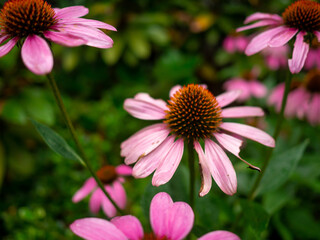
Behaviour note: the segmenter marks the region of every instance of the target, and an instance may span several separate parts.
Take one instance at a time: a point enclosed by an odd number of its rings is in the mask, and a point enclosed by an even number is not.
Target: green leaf
[[[268,167],[260,183],[260,188],[259,186],[258,193],[260,194],[274,190],[280,187],[288,179],[295,169],[298,163],[302,157],[307,145],[310,140],[305,140],[304,142],[288,150],[283,152],[276,155],[271,159]]]
[[[32,124],[33,124],[38,132],[50,148],[55,152],[63,157],[68,158],[66,159],[78,160],[83,164],[84,164],[82,159],[80,157],[68,144],[61,136],[54,131],[48,127],[36,121],[31,119]]]

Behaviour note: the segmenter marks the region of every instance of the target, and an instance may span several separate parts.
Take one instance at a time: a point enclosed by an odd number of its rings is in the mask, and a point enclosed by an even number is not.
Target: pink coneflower
[[[122,184],[124,180],[123,176],[132,176],[132,168],[125,165],[120,165],[116,167],[108,165],[101,168],[97,173],[98,177],[104,185],[106,190],[109,194],[113,201],[122,209],[124,209],[126,205],[126,194]],[[89,202],[89,207],[92,213],[97,214],[101,207],[107,216],[111,218],[115,216],[117,212],[116,209],[110,201],[104,194],[103,192],[98,186],[94,178],[90,177],[78,191],[74,195],[72,199],[73,202],[79,202],[92,192],[92,195]]]
[[[284,45],[280,47],[268,47],[261,51],[263,52],[260,52],[264,55],[266,64],[271,70],[277,70],[281,68],[282,67],[287,67],[287,60],[289,51],[289,47],[286,45]]]
[[[309,70],[315,67],[316,68],[320,69],[320,43],[319,43],[317,38],[313,38],[310,45],[310,49],[307,57],[305,63],[305,69]]]
[[[289,118],[291,117],[306,118],[311,125],[320,125],[320,70],[310,70],[306,76],[304,81],[301,83],[294,82],[291,86],[291,91],[288,96],[287,104],[285,110],[285,116]],[[273,91],[270,96],[268,100],[269,105],[274,105],[277,111],[280,111],[284,90],[284,84],[279,84]]]
[[[155,171],[152,181],[153,185],[158,186],[167,183],[173,176],[181,160],[184,149],[184,140],[193,145],[199,157],[203,182],[199,193],[202,197],[210,191],[212,181],[211,175],[223,192],[230,195],[235,194],[237,187],[236,174],[231,162],[225,153],[224,148],[245,162],[239,155],[242,140],[231,135],[234,134],[248,138],[270,147],[275,145],[273,138],[261,130],[239,123],[222,122],[224,118],[238,118],[264,115],[262,109],[255,107],[233,107],[222,109],[239,97],[241,91],[233,91],[225,93],[216,97],[203,86],[192,84],[183,87],[177,86],[171,89],[168,103],[159,99],[154,99],[145,93],[139,93],[132,99],[125,100],[124,107],[133,117],[148,120],[163,120],[162,123],[154,124],[139,131],[121,144],[121,154],[125,159],[126,164],[136,163],[133,169],[133,176],[137,178],[143,178]],[[200,144],[200,140],[204,141],[205,153]],[[252,168],[257,168],[246,162]],[[212,140],[216,139],[218,143]]]
[[[228,91],[238,90],[242,91],[240,95],[237,99],[238,102],[243,102],[251,98],[252,97],[258,98],[262,98],[266,95],[267,91],[267,89],[264,84],[261,83],[257,78],[258,73],[257,73],[256,69],[254,69],[250,72],[246,72],[242,77],[238,77],[227,80],[223,85],[223,88]]]
[[[246,48],[248,44],[249,41],[247,37],[241,35],[237,35],[233,36],[234,35],[230,35],[226,37],[223,42],[223,46],[224,50],[228,52],[228,53],[243,52]]]
[[[153,232],[151,233],[144,233],[141,223],[136,217],[129,215],[114,218],[110,221],[97,218],[86,218],[77,220],[70,225],[71,230],[77,235],[88,240],[180,240],[185,238],[192,228],[194,220],[194,214],[190,206],[184,202],[173,202],[171,198],[167,193],[161,192],[153,197],[150,207],[150,221]],[[227,231],[214,231],[203,236],[198,240],[240,240],[239,236]]]
[[[284,45],[292,38],[296,35],[292,57],[288,62],[289,68],[292,73],[296,73],[300,72],[305,62],[309,50],[310,36],[314,36],[320,39],[320,4],[316,2],[308,0],[298,0],[290,5],[282,14],[282,17],[275,14],[259,13],[255,13],[251,15],[245,20],[245,24],[258,21],[248,26],[238,28],[237,31],[241,31],[263,26],[269,26],[270,28],[252,39],[248,45],[245,52],[248,56],[256,53],[267,47],[279,47]]]
[[[4,44],[0,48],[0,58],[10,52],[13,47],[17,44],[22,47],[21,52],[22,59],[27,68],[34,73],[40,75],[50,73],[53,67],[53,57],[49,46],[46,39],[59,44],[70,47],[85,45],[101,48],[108,48],[112,47],[113,43],[112,39],[99,29],[116,30],[113,26],[107,24],[99,21],[81,18],[88,13],[88,9],[82,6],[67,7],[62,9],[52,8],[50,4],[43,0],[8,0],[4,5],[0,13],[0,44]]]

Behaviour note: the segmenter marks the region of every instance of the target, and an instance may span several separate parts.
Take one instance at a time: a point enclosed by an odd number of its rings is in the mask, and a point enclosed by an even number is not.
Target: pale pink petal
[[[274,88],[271,94],[268,99],[268,104],[271,105],[275,105],[277,113],[278,112],[280,111],[282,99],[284,91],[285,85],[286,84],[282,83],[280,84]]]
[[[103,198],[105,198],[105,196],[101,189],[99,188],[97,188],[93,193],[89,201],[89,209],[90,209],[92,213],[97,214],[99,211],[102,204]]]
[[[267,92],[267,90],[266,86],[261,83],[257,81],[253,81],[249,83],[250,88],[252,95],[256,97],[257,98],[261,98],[265,96],[266,96]]]
[[[73,7],[68,7],[60,9],[56,8],[54,8],[56,15],[55,14],[56,19],[65,19],[76,18],[84,16],[88,14],[89,12],[88,8],[86,8],[83,6],[71,6]]]
[[[234,123],[224,122],[219,127],[230,132],[232,132],[244,137],[248,138],[254,141],[256,141],[262,144],[270,147],[274,147],[275,146],[275,142],[273,138],[268,134],[261,130],[250,126],[238,123]]]
[[[229,91],[225,93],[221,94],[216,97],[216,99],[220,107],[222,107],[226,106],[230,104],[234,101],[240,96],[241,92],[241,91],[236,90],[234,91]]]
[[[107,29],[108,30],[116,31],[116,28],[110,25],[100,21],[90,19],[78,18],[73,18],[71,19],[64,19],[59,21],[59,24],[77,24],[86,25],[95,28]]]
[[[74,195],[72,199],[73,203],[74,201],[75,203],[80,201],[88,195],[97,185],[97,184],[93,177],[90,177],[90,178],[86,180],[84,184]]]
[[[127,199],[125,190],[123,186],[119,181],[115,181],[110,188],[109,193],[111,197],[120,208],[123,209],[125,208]]]
[[[79,219],[75,221],[70,225],[70,229],[77,235],[88,240],[127,240],[127,238],[116,226],[109,222],[109,221],[97,218],[82,218],[84,219]]]
[[[123,164],[118,166],[117,165],[116,170],[117,174],[124,176],[132,176],[132,168]]]
[[[255,23],[245,26],[237,28],[236,31],[237,32],[245,31],[246,30],[255,28],[263,26],[273,25],[277,25],[279,23],[273,20],[262,20],[260,21],[259,21]]]
[[[207,160],[205,155],[199,142],[195,141],[194,143],[194,147],[197,153],[198,153],[200,170],[201,172],[201,181],[202,181],[200,190],[199,191],[199,195],[202,197],[206,195],[210,190],[212,185],[212,179],[209,167],[207,165]]]
[[[282,23],[282,17],[276,14],[270,14],[258,12],[253,14],[252,14],[245,19],[244,23],[246,24],[254,21],[261,20],[265,20],[265,19],[277,21],[278,23]]]
[[[103,212],[105,213],[108,218],[111,218],[116,216],[117,212],[116,208],[114,206],[108,198],[104,196],[102,199],[101,203]]]
[[[320,122],[320,94],[313,94],[313,96],[310,102],[309,107],[307,114],[308,122],[309,120],[310,124],[314,126],[319,124]]]
[[[12,49],[16,44],[19,39],[20,38],[17,37],[13,38],[6,43],[4,45],[0,46],[0,57],[2,57],[10,52]],[[5,39],[7,38],[3,39],[1,40],[3,41],[7,40]]]
[[[44,36],[51,41],[61,45],[69,47],[73,47],[83,45],[87,43],[87,40],[78,37],[68,33],[62,32],[46,31],[45,33],[44,31]]]
[[[152,173],[159,166],[163,159],[165,159],[167,155],[174,143],[174,136],[169,136],[163,141],[161,145],[160,145],[149,154],[144,157],[141,158],[135,165],[133,169],[133,176],[137,178],[142,178],[146,177]]]
[[[150,220],[151,226],[156,236],[164,236],[167,230],[168,225],[167,220],[167,216],[166,211],[172,207],[173,203],[173,202],[169,194],[168,194],[164,192],[160,192],[154,196],[151,202],[150,209]]]
[[[223,109],[221,113],[221,117],[224,118],[238,118],[249,117],[253,117],[264,116],[264,114],[263,110],[259,107],[239,106],[241,107],[231,107]]]
[[[121,232],[125,234],[128,239],[133,240],[139,240],[143,239],[144,234],[142,226],[140,222],[135,216],[127,215],[126,216],[122,216],[113,218],[111,221],[111,223],[115,225]]]
[[[181,85],[177,85],[173,87],[172,87],[170,91],[169,96],[170,98],[173,97],[173,96],[176,92],[182,88]]]
[[[271,47],[279,47],[284,45],[290,40],[294,37],[299,30],[295,28],[286,28],[286,30],[281,32],[272,38],[268,44]]]
[[[297,88],[290,92],[289,92],[287,100],[287,102],[285,110],[285,116],[291,118],[289,117],[293,117],[297,115],[297,113],[301,108],[302,103],[307,99],[308,99],[307,95],[308,95],[306,91],[302,88]]]
[[[222,149],[216,143],[209,139],[205,139],[205,152],[207,164],[214,179],[217,184],[224,193],[231,195],[235,194],[237,190],[237,181],[236,174],[231,162],[228,157]]]
[[[237,99],[238,102],[242,102],[250,98],[251,93],[250,92],[249,82],[243,79],[239,78],[232,78],[224,83],[223,86],[227,91],[232,91],[237,90],[241,92],[240,96]]]
[[[304,41],[304,37],[306,34],[306,32],[304,31],[300,31],[302,32],[299,32],[296,38],[296,40],[294,44],[293,54],[292,55],[292,59],[289,59],[288,62],[289,68],[291,73],[296,74],[294,73],[299,73],[303,67],[304,64],[309,50],[309,44],[305,42]]]
[[[216,231],[210,232],[199,238],[198,240],[241,240],[237,235],[231,232],[220,230],[218,231]]]
[[[164,155],[153,176],[152,180],[152,184],[155,186],[159,186],[166,183],[171,179],[175,172],[181,160],[183,153],[184,147],[184,143],[183,139],[179,139],[173,143],[170,150],[169,151],[165,157]]]
[[[47,42],[42,38],[36,35],[29,35],[26,39],[22,47],[21,51],[22,59],[24,63],[29,70],[35,74],[40,75],[42,75],[47,74],[51,72],[53,67],[53,57],[49,46]]]

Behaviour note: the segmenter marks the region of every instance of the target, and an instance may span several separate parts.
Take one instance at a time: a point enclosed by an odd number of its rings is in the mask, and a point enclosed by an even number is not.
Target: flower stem
[[[288,72],[285,83],[285,89],[282,101],[280,113],[279,113],[275,129],[273,136],[274,140],[276,141],[280,133],[284,118],[284,113],[287,102],[287,100],[288,94],[290,90],[291,80],[292,80],[290,72]],[[265,156],[266,156],[266,160],[264,161],[264,165],[262,166],[261,171],[256,180],[248,196],[249,201],[250,200],[254,200],[255,196],[256,198],[258,188],[267,167],[271,159],[272,154],[274,150],[274,148],[268,148],[268,150]]]
[[[188,158],[190,178],[190,182],[189,189],[190,187],[189,195],[190,193],[190,198],[189,202],[192,209],[194,209],[195,184],[195,174],[194,157],[194,150],[193,143],[188,143]]]
[[[106,191],[102,183],[93,170],[91,166],[81,145],[80,144],[76,134],[75,130],[67,112],[65,107],[55,80],[51,73],[50,73],[46,75],[49,81],[50,87],[54,95],[56,102],[58,105],[61,113],[67,126],[74,141],[84,163],[87,168],[97,183],[98,185],[106,196],[115,207],[120,214],[123,215],[123,212]]]

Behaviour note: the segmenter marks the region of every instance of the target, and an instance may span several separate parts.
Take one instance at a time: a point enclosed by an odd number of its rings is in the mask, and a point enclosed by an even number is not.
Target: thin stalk
[[[91,166],[81,145],[80,144],[76,134],[75,130],[67,112],[62,99],[61,95],[54,78],[51,73],[50,73],[46,75],[49,81],[50,87],[54,95],[56,102],[58,105],[61,113],[73,139],[79,152],[82,159],[87,168],[97,183],[98,185],[106,196],[115,207],[121,215],[125,214],[123,212],[106,191],[102,183],[93,170]]]
[[[194,156],[194,150],[193,143],[191,142],[189,143],[188,144],[188,157],[189,169],[190,181],[189,190],[190,198],[189,202],[192,209],[194,209],[195,190],[195,170],[194,161],[195,163]]]
[[[284,118],[284,113],[287,102],[287,99],[290,88],[292,78],[290,73],[288,73],[285,83],[285,89],[282,101],[281,108],[280,112],[278,116],[277,122],[273,136],[274,140],[276,141],[280,133]],[[261,171],[256,180],[248,196],[248,200],[252,200],[256,197],[257,193],[257,190],[267,167],[271,159],[272,154],[274,150],[274,148],[268,148],[266,155],[266,160],[264,161],[264,165],[262,166]]]

